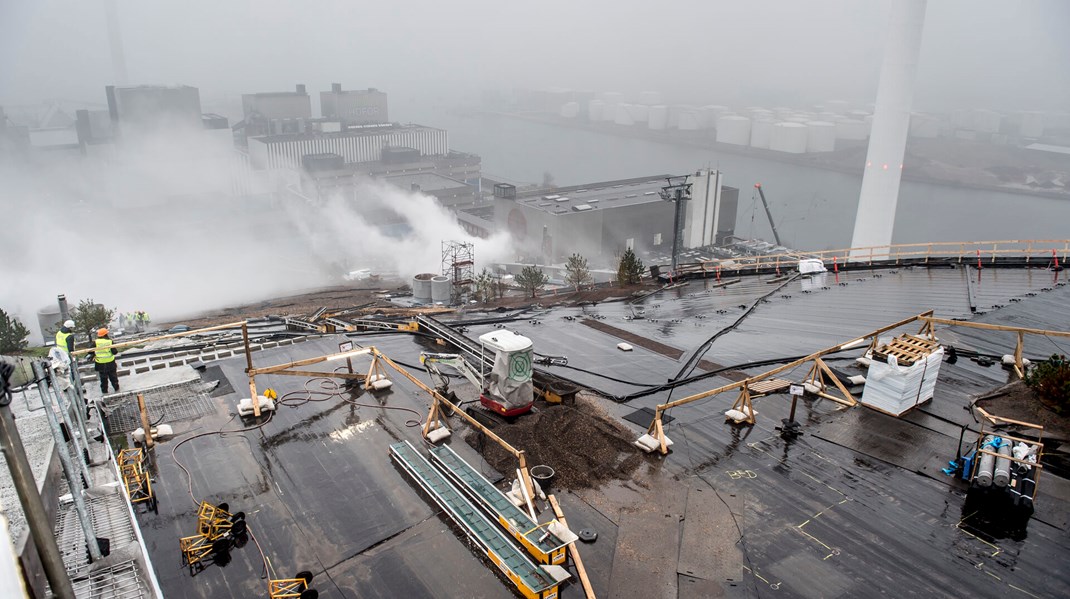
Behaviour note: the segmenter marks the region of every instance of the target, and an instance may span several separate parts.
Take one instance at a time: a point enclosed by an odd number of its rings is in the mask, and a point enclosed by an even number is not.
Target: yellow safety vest
[[[115,353],[110,347],[113,342],[109,339],[98,338],[95,342],[96,349],[94,355],[95,362],[99,364],[110,363],[115,360]]]
[[[55,340],[56,346],[64,351],[68,351],[68,339],[73,333],[65,333],[60,329],[56,334]]]

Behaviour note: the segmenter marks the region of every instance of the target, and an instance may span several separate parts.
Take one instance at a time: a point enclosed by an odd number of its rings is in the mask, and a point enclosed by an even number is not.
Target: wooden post
[[[595,593],[585,569],[576,544],[573,542],[567,546],[586,596],[586,599],[595,599]],[[555,496],[551,494],[547,498],[556,517],[561,524],[567,528],[568,524]]]
[[[241,327],[244,347],[247,363],[247,367],[246,371],[249,378],[249,385],[254,418],[261,416],[257,389],[255,383],[255,371],[253,367],[250,346],[247,323],[243,321]]]
[[[1016,372],[1020,378],[1024,378],[1025,370],[1023,359],[1024,332],[1020,331],[1017,334],[1017,342],[1014,355]]]
[[[152,437],[150,423],[143,394],[139,393],[137,395],[138,406],[142,425],[145,435],[145,443],[147,448],[151,449],[154,445],[154,441]]]

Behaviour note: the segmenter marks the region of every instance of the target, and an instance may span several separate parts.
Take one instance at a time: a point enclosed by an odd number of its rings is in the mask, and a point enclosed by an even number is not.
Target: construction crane
[[[769,206],[765,197],[761,183],[755,183],[754,186],[759,195],[771,227],[775,242],[779,246],[783,246],[778,234]]]
[[[436,386],[443,395],[448,395],[448,377],[439,369],[440,365],[450,366],[464,376],[474,386],[480,390],[480,404],[495,414],[509,418],[523,414],[531,410],[534,399],[532,379],[532,342],[527,338],[503,329],[480,335],[479,340],[483,349],[491,348],[495,353],[490,372],[485,376],[481,372],[476,372],[460,354],[421,352],[420,362],[437,382]]]

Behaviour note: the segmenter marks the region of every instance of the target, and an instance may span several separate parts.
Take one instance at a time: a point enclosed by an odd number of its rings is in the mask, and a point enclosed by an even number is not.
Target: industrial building
[[[332,153],[342,156],[346,163],[362,163],[378,161],[382,158],[382,150],[387,147],[407,147],[419,151],[421,157],[432,156],[444,156],[448,154],[448,133],[444,130],[418,125],[379,125],[352,128],[331,132],[313,132],[271,135],[249,139],[249,155],[254,168],[294,168],[300,165],[302,157],[309,154]]]
[[[389,122],[388,113],[387,94],[374,88],[370,88],[366,90],[343,90],[340,83],[333,83],[330,91],[320,92],[321,112],[324,119],[339,121],[345,126],[356,125],[380,124]]]
[[[547,264],[563,262],[574,252],[584,256],[594,265],[608,265],[627,247],[641,256],[648,253],[665,254],[671,251],[673,240],[674,206],[661,198],[661,189],[667,185],[668,175],[647,177],[528,192],[518,192],[510,185],[500,185],[495,187],[495,220],[499,227],[509,231],[517,244],[525,248],[529,258]],[[734,232],[739,189],[720,185],[720,173],[704,169],[686,177],[691,186],[691,200],[687,201],[681,234],[682,248],[700,247],[720,242]]]
[[[452,151],[443,156],[421,156],[418,150],[411,148],[383,147],[381,160],[363,163],[346,163],[342,156],[332,152],[304,155],[301,159],[300,178],[301,193],[307,198],[325,199],[334,195],[354,198],[361,180],[369,178],[381,179],[404,189],[421,192],[437,198],[441,204],[448,207],[470,206],[480,201],[480,156]]]
[[[312,118],[310,97],[304,84],[297,84],[294,91],[282,92],[265,92],[242,95],[243,122],[235,126],[240,132],[240,138],[245,139],[255,136],[280,134],[301,133],[305,131],[308,123]]]
[[[147,135],[178,128],[200,129],[202,125],[202,115],[199,91],[196,87],[183,85],[167,86],[142,85],[129,87],[106,86],[107,103],[114,131],[118,136],[127,137],[138,135]]]

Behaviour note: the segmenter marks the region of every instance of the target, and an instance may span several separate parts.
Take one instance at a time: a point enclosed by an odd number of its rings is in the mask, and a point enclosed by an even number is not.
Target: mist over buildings
[[[889,2],[855,2],[847,0],[652,3],[635,1],[504,3],[481,0],[460,3],[420,2],[253,2],[135,2],[116,0],[130,82],[184,83],[202,88],[205,105],[232,95],[263,89],[282,89],[300,80],[319,90],[341,77],[392,92],[399,111],[478,97],[482,90],[550,86],[630,92],[658,88],[683,103],[702,95],[721,103],[840,98],[871,101],[875,93]],[[974,105],[999,109],[1044,109],[1066,105],[1070,99],[1070,42],[1063,33],[1070,18],[1070,5],[1059,0],[1029,0],[1021,2],[953,0],[929,3],[916,98],[920,110]],[[0,103],[21,103],[50,98],[97,100],[102,84],[114,83],[103,6],[99,1],[41,0],[37,2],[6,2],[0,12]]]
[[[864,107],[875,97],[890,3],[843,0],[655,3],[634,1],[507,3],[376,2],[135,2],[116,0],[129,84],[184,84],[199,87],[202,109],[237,121],[241,116],[241,94],[290,89],[299,81],[315,92],[340,79],[357,88],[379,88],[391,94],[391,121],[437,126],[442,113],[478,106],[487,92],[556,87],[633,95],[658,89],[667,102],[802,106],[839,98]],[[160,317],[180,317],[200,305],[224,305],[329,284],[349,270],[371,268],[406,276],[438,266],[442,239],[474,240],[481,261],[508,260],[518,253],[506,231],[479,240],[431,196],[368,179],[354,184],[350,193],[282,203],[233,192],[244,165],[235,162],[227,128],[214,136],[169,127],[166,135],[149,134],[92,160],[54,157],[27,165],[0,164],[0,208],[3,212],[1,306],[17,311],[26,322],[59,292],[126,310],[152,308]],[[955,0],[928,4],[914,104],[917,109],[1065,110],[1070,104],[1070,4],[1057,0],[1014,2]],[[15,107],[53,101],[106,109],[104,86],[115,84],[104,6],[100,1],[44,0],[4,3],[0,9],[0,106]],[[392,211],[404,224],[383,230],[368,221],[368,211]],[[300,187],[299,181],[275,181],[276,188]],[[680,171],[709,165],[681,164]]]

